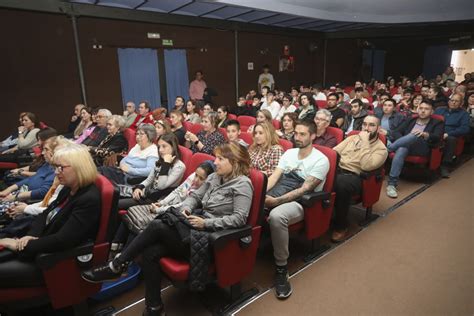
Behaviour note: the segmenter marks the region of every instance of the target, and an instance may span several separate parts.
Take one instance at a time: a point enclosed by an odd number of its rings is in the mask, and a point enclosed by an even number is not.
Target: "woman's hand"
[[[144,196],[144,191],[142,189],[138,189],[138,188],[134,190],[132,194],[133,199],[137,200],[141,200],[139,199]]]
[[[27,129],[23,126],[19,126],[18,128],[18,132],[21,133],[22,133]]]
[[[17,250],[22,252],[27,245],[30,240],[34,240],[38,239],[37,237],[29,236],[25,236],[18,240]]]
[[[23,214],[27,204],[22,202],[23,203],[19,203],[6,211],[8,215],[12,218],[16,218],[18,215]]]
[[[166,155],[162,155],[164,156],[162,157],[165,162],[168,163],[172,163],[175,158],[175,156],[173,156],[170,154],[164,154]]]
[[[0,246],[2,246],[12,251],[17,251],[18,247],[18,241],[17,239],[9,238],[2,238],[4,239],[0,239]]]
[[[10,193],[11,194],[6,195],[8,196],[3,197],[2,202],[11,202],[15,201],[15,197],[14,195]]]
[[[198,140],[198,137],[194,134],[188,131],[187,131],[185,135],[185,138],[190,141],[194,143],[195,142]]]
[[[187,218],[190,223],[194,228],[199,229],[204,229],[205,227],[205,223],[203,218],[196,216],[192,215],[189,215]]]
[[[6,197],[9,193],[8,191],[4,190],[2,191],[0,191],[0,198]]]
[[[127,164],[123,163],[121,164],[120,165],[121,172],[122,170],[125,174],[126,173],[129,171],[129,166]]]

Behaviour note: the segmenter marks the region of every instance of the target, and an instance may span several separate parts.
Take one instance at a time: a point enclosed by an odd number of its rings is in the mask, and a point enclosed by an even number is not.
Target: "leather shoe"
[[[162,303],[162,305],[155,307],[146,306],[142,314],[142,316],[166,316],[165,309],[164,311],[164,306]]]
[[[335,243],[339,243],[343,241],[347,238],[348,230],[346,229],[341,231],[334,230],[331,237],[331,241]]]

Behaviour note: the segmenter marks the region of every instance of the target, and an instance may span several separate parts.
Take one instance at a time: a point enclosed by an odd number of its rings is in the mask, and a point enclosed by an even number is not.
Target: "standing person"
[[[139,105],[138,110],[138,114],[134,121],[133,122],[129,127],[129,128],[134,130],[135,131],[140,124],[153,124],[154,121],[152,116],[150,112],[151,110],[150,104],[146,101],[142,101]]]
[[[123,114],[123,117],[125,121],[125,128],[129,128],[133,123],[135,120],[137,116],[135,103],[134,103],[130,101],[126,103],[126,108]]]
[[[278,299],[286,299],[291,295],[292,289],[288,279],[287,260],[289,256],[288,246],[289,242],[288,226],[304,220],[304,210],[302,205],[296,201],[306,193],[322,191],[329,168],[329,161],[327,157],[312,146],[315,137],[316,127],[313,121],[299,121],[295,129],[295,143],[297,148],[293,148],[286,151],[281,158],[275,170],[268,180],[265,206],[271,209],[268,219],[270,228],[276,268],[275,283],[275,294]]]
[[[269,87],[269,90],[273,90],[275,85],[274,77],[273,76],[270,72],[270,68],[268,64],[264,64],[262,68],[262,72],[259,76],[258,81],[258,91],[262,91],[262,88],[266,86]]]
[[[195,72],[195,80],[194,80],[190,83],[189,90],[189,95],[190,99],[195,101],[199,101],[203,100],[204,92],[204,91],[207,87],[207,85],[205,81],[204,80],[204,76],[203,71],[199,70]]]

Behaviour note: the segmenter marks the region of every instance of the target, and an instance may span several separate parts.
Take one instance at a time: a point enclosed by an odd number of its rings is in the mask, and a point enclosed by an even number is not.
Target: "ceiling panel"
[[[204,15],[209,12],[221,8],[225,6],[224,4],[220,4],[201,2],[193,2],[175,11],[173,11],[174,14],[178,14],[195,16],[199,16]]]
[[[98,2],[98,4],[106,6],[110,6],[123,8],[127,8],[132,9],[143,3],[143,0],[102,0]]]
[[[139,10],[152,11],[166,13],[170,12],[184,6],[193,2],[192,0],[148,0],[146,3],[139,7]]]
[[[239,16],[249,12],[253,9],[236,7],[227,6],[222,8],[218,10],[202,16],[205,17],[210,18],[227,19]]]
[[[230,20],[245,22],[249,22],[256,21],[272,16],[276,15],[275,14],[274,12],[262,11],[253,11],[246,14],[242,15],[238,17],[232,18]]]

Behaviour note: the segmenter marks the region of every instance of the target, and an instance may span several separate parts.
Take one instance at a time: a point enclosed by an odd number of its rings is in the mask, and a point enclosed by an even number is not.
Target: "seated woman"
[[[180,152],[178,146],[178,141],[176,137],[172,132],[161,136],[158,140],[157,144],[158,146],[159,158],[154,167],[151,171],[146,179],[137,185],[132,187],[127,185],[119,185],[121,197],[126,197],[119,200],[118,206],[119,210],[128,208],[135,205],[141,205],[154,203],[161,198],[167,195],[178,186],[184,174],[186,168],[184,164],[180,159]]]
[[[294,132],[296,124],[297,119],[297,115],[294,113],[285,113],[282,117],[281,122],[282,122],[280,130],[276,130],[277,135],[281,138],[289,141],[294,142]]]
[[[86,107],[81,110],[81,118],[86,120],[90,120],[91,124],[86,128],[83,131],[75,141],[75,143],[80,144],[91,135],[94,130],[97,126],[97,114],[98,110],[96,109],[94,110],[89,107]]]
[[[43,147],[42,154],[44,158],[45,162],[36,172],[33,176],[24,179],[12,185],[0,192],[1,203],[17,201],[39,200],[43,198],[50,188],[53,182],[55,175],[54,171],[50,163],[51,163],[53,150],[56,146],[55,142],[57,137],[47,139]]]
[[[318,108],[313,98],[312,94],[308,93],[304,93],[300,95],[300,99],[299,100],[300,106],[295,112],[298,116],[299,121],[300,120],[314,120],[315,115]]]
[[[168,133],[172,133],[171,127],[168,121],[166,119],[164,120],[156,120],[154,124],[156,132],[157,137],[159,137],[163,135]]]
[[[32,158],[29,154],[31,149],[37,145],[37,141],[36,134],[40,131],[39,127],[40,123],[36,115],[30,112],[25,112],[21,119],[21,126],[18,127],[18,140],[17,145],[13,147],[2,152],[0,156],[0,162],[12,162],[14,163],[31,162]]]
[[[284,114],[288,113],[292,113],[296,111],[297,110],[296,106],[291,104],[291,102],[290,104],[291,96],[284,94],[282,98],[282,105],[276,119],[280,121],[283,119]]]
[[[121,160],[118,167],[112,166],[105,166],[99,167],[99,172],[112,181],[117,184],[135,184],[143,180],[148,176],[153,169],[158,159],[158,148],[154,143],[157,137],[157,133],[155,127],[150,124],[142,124],[138,126],[136,133],[136,140],[137,144],[131,149],[127,156]]]
[[[283,153],[283,149],[279,144],[279,139],[272,125],[267,123],[257,123],[253,133],[253,144],[249,147],[249,151],[251,162],[251,166],[263,172],[269,177],[273,172],[277,166]]]
[[[78,139],[81,135],[93,125],[92,114],[92,109],[89,107],[84,107],[81,109],[80,116],[80,121],[74,131],[74,139]]]
[[[1,153],[17,145],[18,141],[18,130],[16,130],[11,134],[7,137],[7,138],[0,142],[0,153]],[[21,127],[22,123],[22,117],[27,113],[25,112],[21,112],[19,115],[19,124]]]
[[[215,159],[216,172],[210,175],[202,186],[185,199],[180,209],[181,213],[179,219],[193,227],[185,226],[189,230],[213,231],[232,228],[237,228],[245,225],[251,207],[253,188],[249,177],[250,160],[247,150],[235,143],[219,145],[215,150],[216,161]],[[159,263],[160,257],[169,256],[181,258],[189,258],[191,249],[189,242],[185,243],[175,226],[168,225],[166,220],[157,218],[123,250],[121,254],[108,264],[82,273],[83,278],[91,282],[98,282],[118,278],[126,268],[127,264],[143,253],[143,268],[146,292],[145,296],[146,308],[144,315],[159,315],[165,312],[161,298],[161,284],[162,274]],[[202,213],[194,212],[198,207],[204,209]]]
[[[189,131],[186,133],[187,147],[192,149],[193,153],[200,152],[208,154],[212,154],[216,146],[225,143],[224,137],[217,128],[217,112],[210,112],[202,117],[202,125],[203,129],[196,135]]]
[[[45,162],[44,158],[42,154],[36,156],[30,164],[26,166],[9,170],[4,175],[3,180],[7,185],[11,185],[26,178],[30,177],[36,174],[38,170]],[[57,131],[51,128],[47,127],[47,128],[40,130],[36,135],[38,146],[42,149],[46,140],[57,135]]]
[[[203,116],[208,114],[210,112],[214,111],[212,105],[213,104],[207,103],[206,102],[202,109],[203,111]]]
[[[177,208],[181,206],[183,201],[193,192],[199,189],[209,176],[211,174],[216,170],[213,161],[206,161],[199,166],[183,183],[163,199],[151,204],[145,205],[132,206],[128,209],[128,213],[139,214],[148,213],[148,217],[144,218],[141,216],[138,222],[132,220],[138,215],[126,216],[121,223],[117,232],[111,245],[111,251],[118,253],[122,248],[124,243],[127,242],[127,244],[151,222],[157,215],[162,213],[173,207]]]
[[[199,107],[195,101],[193,100],[188,100],[186,104],[185,122],[186,121],[194,124],[198,124],[201,123],[201,119],[199,111]]]
[[[122,116],[116,115],[112,115],[107,121],[106,126],[108,134],[99,144],[97,147],[91,147],[90,150],[92,156],[97,166],[102,166],[106,158],[114,154],[118,154],[126,152],[128,149],[128,143],[122,132],[123,128],[125,125],[125,121]]]
[[[226,106],[219,106],[217,110],[218,122],[218,128],[226,128],[228,120],[228,110]]]
[[[184,114],[179,110],[174,110],[170,112],[171,129],[172,131],[176,136],[180,145],[184,145],[186,140],[185,138],[186,130],[182,123],[183,123],[184,119]]]
[[[42,213],[36,217],[27,235],[19,239],[4,238],[0,240],[0,245],[15,253],[10,255],[2,255],[0,266],[0,287],[5,288],[39,285],[43,284],[42,273],[33,260],[35,256],[41,253],[51,253],[63,251],[73,248],[95,238],[98,230],[101,208],[101,195],[94,183],[97,176],[96,167],[87,149],[77,144],[70,144],[57,151],[53,157],[53,165],[59,181],[64,187],[55,201]],[[17,256],[21,257],[21,262]]]
[[[271,125],[272,125],[272,117],[271,112],[265,109],[261,110],[258,110],[257,112],[256,119],[256,123],[267,123]],[[247,132],[249,133],[253,133],[254,128],[256,124],[249,126]]]

